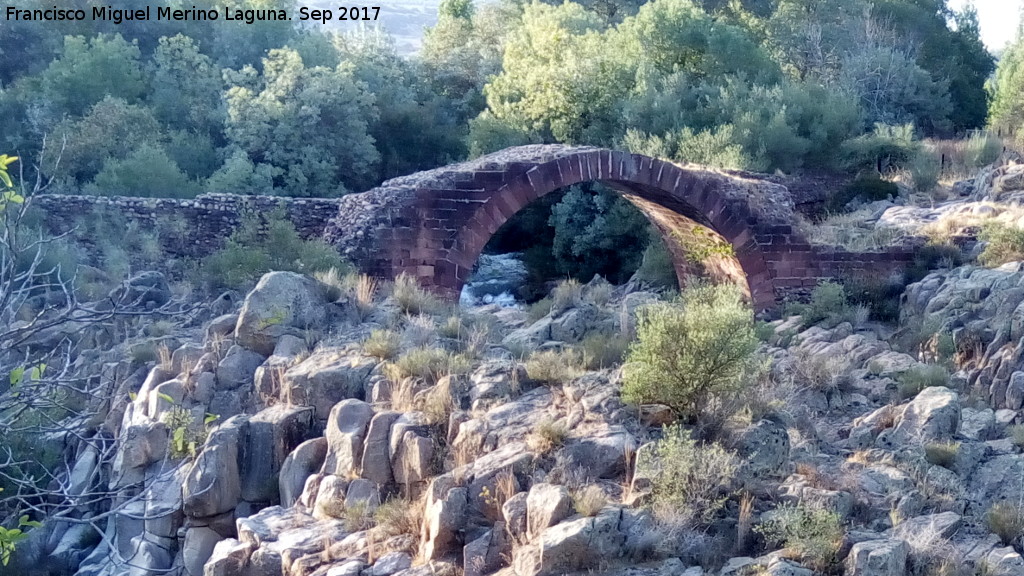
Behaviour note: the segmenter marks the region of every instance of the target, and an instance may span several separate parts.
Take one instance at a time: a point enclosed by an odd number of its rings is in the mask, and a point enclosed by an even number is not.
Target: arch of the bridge
[[[780,295],[776,282],[779,260],[790,256],[787,252],[810,249],[802,239],[791,238],[792,228],[774,218],[764,218],[765,199],[755,212],[756,195],[779,185],[606,149],[552,145],[512,148],[478,160],[395,179],[374,190],[342,198],[338,216],[329,225],[325,237],[340,248],[360,269],[379,277],[392,278],[404,273],[417,277],[422,284],[453,297],[457,295],[491,236],[526,205],[549,193],[576,184],[593,181],[603,183],[622,194],[643,212],[667,241],[681,283],[695,268],[686,238],[708,241],[710,234],[731,250],[715,252],[699,264],[703,271],[722,280],[734,282],[746,290],[757,309],[773,308]]]
[[[442,289],[459,290],[492,235],[518,212],[534,201],[551,192],[585,182],[600,182],[619,192],[645,215],[657,228],[670,251],[680,285],[684,285],[698,268],[718,281],[732,282],[740,286],[758,308],[774,305],[775,296],[765,259],[755,240],[754,232],[748,225],[749,211],[739,205],[726,202],[717,189],[717,181],[673,164],[648,157],[604,150],[575,153],[520,169],[490,195],[489,199],[478,207],[462,226],[451,228],[457,231],[450,261],[458,266],[453,278],[436,278],[432,283]],[[731,255],[724,253],[705,256],[702,262],[696,263],[687,249],[687,239],[697,242],[710,242],[709,234],[720,238],[719,244],[732,246]]]

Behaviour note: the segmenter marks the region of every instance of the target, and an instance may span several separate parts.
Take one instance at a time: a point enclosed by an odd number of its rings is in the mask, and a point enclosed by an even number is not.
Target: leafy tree
[[[224,112],[221,96],[223,85],[220,72],[211,58],[201,53],[195,41],[188,37],[180,34],[173,37],[160,38],[158,46],[153,54],[151,64],[153,83],[153,93],[150,100],[155,116],[166,126],[179,129],[187,129],[211,135],[218,133],[223,123]]]
[[[992,94],[992,103],[989,121],[993,126],[1006,127],[1024,132],[1024,19],[1022,19],[1015,41],[1009,45],[1001,57],[993,80],[990,87]]]
[[[482,91],[487,79],[501,71],[504,38],[509,31],[519,26],[519,8],[508,3],[486,4],[477,9],[464,6],[457,1],[452,3],[442,3],[437,24],[425,32],[420,58],[421,67],[419,73],[432,93],[440,97],[458,125],[464,125],[487,106]]]
[[[339,59],[351,67],[354,78],[364,83],[375,98],[376,120],[370,124],[369,131],[381,156],[377,181],[436,167],[460,159],[465,154],[461,131],[450,114],[445,111],[441,100],[427,91],[418,90],[415,65],[398,55],[390,39],[378,31],[338,35],[335,40]]]
[[[100,170],[107,158],[121,159],[144,144],[156,144],[160,137],[160,125],[151,110],[141,105],[130,104],[124,100],[107,96],[93,106],[86,115],[76,120],[67,119],[56,127],[54,132],[63,136],[67,143],[60,162],[56,163],[57,150],[48,159],[46,166],[57,168],[53,175],[72,178],[67,185],[73,188],[77,182],[84,182],[93,178]]]
[[[274,187],[289,196],[330,196],[365,187],[380,158],[368,129],[377,116],[373,105],[374,99],[364,83],[355,79],[352,64],[344,63],[333,69],[320,67],[306,68],[296,50],[275,48],[264,61],[262,76],[249,66],[232,78],[233,85],[226,93],[228,112],[226,132],[229,141],[247,154],[257,171],[273,174]]]
[[[108,158],[94,180],[83,189],[87,194],[100,195],[118,195],[148,197],[187,198],[195,195],[197,187],[178,167],[162,148],[145,143],[122,159],[116,158]]]
[[[281,169],[269,164],[256,165],[244,150],[235,148],[220,168],[208,178],[205,184],[206,192],[213,193],[227,193],[253,195],[267,194],[274,189],[274,179],[282,173]]]
[[[32,78],[32,84],[37,86],[38,104],[50,126],[65,115],[79,116],[108,96],[121,99],[129,103],[137,102],[147,91],[147,82],[140,63],[140,52],[137,44],[127,41],[119,35],[108,36],[103,35],[88,39],[78,36],[67,36],[58,57],[36,78]]]
[[[944,90],[950,98],[949,118],[952,128],[958,130],[981,127],[984,123],[987,107],[987,96],[984,90],[984,82],[994,69],[994,61],[980,40],[980,30],[974,8],[970,5],[961,13],[955,14],[949,9],[945,0],[877,0],[872,8],[880,21],[891,23],[898,37],[912,41],[916,48],[916,61],[937,83],[944,84]],[[949,129],[942,125],[929,126],[918,123],[919,127],[929,130],[943,131]]]
[[[250,25],[231,25],[220,22],[208,27],[210,38],[202,39],[204,47],[208,41],[210,54],[221,68],[239,69],[248,66],[258,66],[266,57],[269,51],[287,46],[298,34],[292,22],[287,20],[254,22]],[[211,6],[223,14],[225,8],[230,10],[267,9],[285,9],[290,14],[297,12],[297,6],[294,0],[212,0]]]
[[[595,274],[599,274],[616,283],[624,283],[638,268],[648,241],[648,223],[644,216],[626,200],[619,195],[601,186],[584,187],[574,186],[567,192],[559,203],[553,206],[549,222],[554,231],[552,250],[558,271],[582,281],[589,281]]]
[[[196,281],[212,290],[235,289],[248,289],[264,274],[271,271],[293,271],[308,274],[334,269],[343,272],[350,268],[334,247],[319,239],[305,240],[299,236],[293,224],[286,217],[282,208],[260,215],[251,213],[243,215],[242,221],[229,238],[222,249],[203,259],[201,268],[196,270],[198,277]]]
[[[502,71],[484,89],[491,114],[514,130],[525,134],[538,133],[547,141],[605,143],[613,139],[617,130],[616,106],[627,94],[633,84],[634,72],[626,54],[608,45],[607,39],[601,32],[605,25],[600,18],[576,4],[566,3],[556,7],[535,3],[525,8],[521,26],[509,35],[505,51]]]
[[[200,180],[211,176],[221,165],[221,159],[212,137],[206,134],[182,130],[171,130],[163,141],[162,147],[167,154],[190,178]]]

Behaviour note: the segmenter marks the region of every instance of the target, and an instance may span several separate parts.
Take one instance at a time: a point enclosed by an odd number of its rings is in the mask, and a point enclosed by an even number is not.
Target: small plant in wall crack
[[[193,458],[198,454],[199,448],[205,443],[212,425],[219,419],[219,415],[206,413],[200,426],[191,412],[179,404],[175,404],[173,398],[165,394],[160,394],[160,398],[174,405],[164,416],[164,421],[170,431],[170,442],[169,446],[170,456],[175,459]]]

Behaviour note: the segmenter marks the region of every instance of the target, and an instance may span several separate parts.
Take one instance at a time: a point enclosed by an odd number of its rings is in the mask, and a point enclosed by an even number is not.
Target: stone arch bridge
[[[758,310],[770,309],[786,297],[804,295],[823,278],[884,276],[903,269],[914,257],[909,251],[858,253],[812,246],[795,227],[794,205],[787,189],[762,175],[678,165],[649,157],[601,148],[557,145],[532,145],[511,148],[464,163],[393,179],[374,190],[341,198],[338,213],[328,224],[324,235],[360,268],[373,275],[390,279],[405,272],[442,294],[457,295],[490,237],[522,208],[550,192],[579,183],[597,181],[617,191],[638,208],[658,229],[670,250],[681,286],[694,271],[740,285]]]
[[[557,145],[532,145],[511,148],[474,160],[390,180],[372,190],[335,199],[307,199],[209,194],[190,200],[44,195],[34,198],[52,231],[66,231],[82,215],[99,210],[112,211],[146,229],[158,229],[160,220],[177,220],[176,228],[189,230],[187,235],[162,242],[170,254],[197,257],[218,248],[246,211],[266,212],[280,207],[304,237],[325,237],[365,273],[389,279],[406,272],[434,291],[455,298],[491,236],[523,207],[546,194],[571,185],[591,181],[600,182],[619,192],[653,222],[668,246],[681,284],[697,273],[741,285],[758,311],[768,309],[787,297],[802,296],[823,279],[889,275],[904,268],[914,257],[908,250],[858,253],[812,245],[797,230],[793,203],[789,190],[769,176],[670,163],[648,157],[600,148]]]

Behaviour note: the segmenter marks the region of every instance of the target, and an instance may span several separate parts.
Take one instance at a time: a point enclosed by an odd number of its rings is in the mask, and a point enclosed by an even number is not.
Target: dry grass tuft
[[[587,517],[595,517],[607,504],[607,498],[604,492],[599,486],[591,484],[573,493],[573,501],[576,512],[581,515]]]
[[[985,519],[988,530],[997,535],[1005,545],[1012,545],[1024,532],[1024,511],[1021,506],[1007,502],[1001,502],[993,505],[986,514]]]
[[[578,353],[572,350],[555,351],[551,349],[532,353],[526,361],[526,370],[529,378],[550,385],[564,383],[578,376],[581,371],[581,359]]]
[[[576,279],[568,279],[558,283],[552,293],[552,301],[551,312],[557,314],[563,311],[576,306],[582,301],[583,287]]]
[[[388,330],[377,329],[372,331],[368,338],[364,341],[363,346],[365,353],[383,360],[390,360],[396,357],[400,349],[400,336],[395,332]]]
[[[395,280],[393,285],[392,294],[402,311],[409,314],[431,314],[443,309],[443,303],[435,296],[422,287],[415,278],[403,272]]]
[[[528,447],[533,451],[544,456],[564,444],[569,434],[568,428],[564,424],[551,419],[546,419],[541,421],[530,435],[527,440]]]
[[[797,218],[797,227],[812,244],[835,246],[840,246],[852,251],[878,251],[896,244],[905,237],[906,233],[898,229],[889,227],[877,227],[867,220],[872,214],[866,209],[843,214],[834,214],[817,223],[813,223],[802,217]]]

